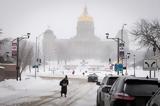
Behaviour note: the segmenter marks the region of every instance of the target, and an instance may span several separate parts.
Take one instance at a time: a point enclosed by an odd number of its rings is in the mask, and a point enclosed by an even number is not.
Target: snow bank
[[[35,97],[37,97],[46,95],[50,95],[52,92],[60,89],[59,86],[59,80],[43,80],[40,78],[35,78],[37,79],[31,78],[27,79],[21,81],[11,80],[6,80],[1,82],[0,85],[0,89],[1,93],[0,98],[0,105],[7,102],[8,104],[10,103],[14,103],[14,102],[18,103],[14,100],[18,100],[20,103],[21,99],[23,102],[24,100],[28,102],[29,101],[34,101],[35,98],[35,100],[39,99]],[[25,97],[32,97],[32,100],[29,100]],[[23,99],[24,98],[26,99]]]

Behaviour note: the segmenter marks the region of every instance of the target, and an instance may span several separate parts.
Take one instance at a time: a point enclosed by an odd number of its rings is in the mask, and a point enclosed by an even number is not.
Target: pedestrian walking
[[[67,87],[69,83],[67,75],[66,74],[65,78],[60,81],[61,91],[61,98],[63,95],[64,94],[66,98],[67,94]]]

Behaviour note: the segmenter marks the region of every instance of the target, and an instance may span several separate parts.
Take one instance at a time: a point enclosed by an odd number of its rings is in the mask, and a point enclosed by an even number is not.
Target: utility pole
[[[20,69],[19,62],[19,44],[20,40],[27,39],[30,37],[30,33],[26,33],[28,34],[21,37],[17,37],[16,39],[17,41],[17,53],[16,66],[16,74],[17,72],[16,78],[18,82],[18,80],[19,76],[21,81]]]
[[[122,39],[118,38],[108,38],[109,34],[110,33],[106,33],[107,37],[106,35],[106,39],[111,39],[116,40],[117,44],[117,64],[119,64],[119,56],[120,58],[119,53],[120,52],[119,49],[120,40]],[[117,71],[117,75],[119,75],[119,71]]]
[[[134,76],[136,76],[135,73],[135,53],[134,56]]]
[[[154,57],[156,54],[156,49],[155,45],[157,44],[154,43],[153,51],[154,53]],[[154,79],[156,75],[155,70],[154,68]]]
[[[40,50],[39,51],[40,47],[39,44],[40,46],[39,42],[39,38],[44,34],[40,34],[39,36],[36,36],[36,42],[35,47],[36,45],[35,50],[36,48],[35,53],[35,64],[34,62],[35,66],[34,64],[35,68],[35,79],[36,77],[37,72],[39,72],[39,66],[41,62],[40,56],[39,58],[40,52],[39,54]]]
[[[119,45],[120,41],[119,43],[119,38],[117,38],[117,62],[119,65]],[[119,71],[117,71],[117,75],[119,75]]]
[[[121,34],[121,44],[123,44],[124,42],[123,37],[123,33],[124,27],[128,24],[124,24],[122,25]],[[123,53],[124,55],[122,56],[121,57],[122,64],[123,64],[123,60],[125,56],[125,55],[124,50]],[[123,45],[123,48],[124,48],[125,45]],[[122,73],[123,75],[123,72]],[[122,45],[121,45],[121,46],[122,46]]]
[[[36,73],[39,66],[38,65],[37,51],[37,35],[36,38],[36,47],[35,58],[36,62],[35,60],[36,63],[35,64],[36,68],[35,66],[35,80],[36,78],[36,74],[38,73]]]
[[[119,65],[119,40],[121,39],[117,38],[117,62]]]
[[[16,78],[18,82],[19,72],[19,60],[18,62],[19,56],[19,36],[17,39],[17,56],[16,61],[17,59],[16,64],[17,77]]]

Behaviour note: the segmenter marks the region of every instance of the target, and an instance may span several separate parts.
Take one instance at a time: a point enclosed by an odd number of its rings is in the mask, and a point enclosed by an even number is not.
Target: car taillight
[[[125,100],[132,101],[136,98],[125,93],[115,93],[113,96],[114,99],[118,99]]]

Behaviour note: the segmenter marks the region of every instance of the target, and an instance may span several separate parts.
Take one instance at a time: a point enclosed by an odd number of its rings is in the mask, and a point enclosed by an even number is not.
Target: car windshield
[[[156,81],[140,80],[128,80],[127,82],[126,80],[124,87],[124,91],[128,94],[134,96],[151,96],[157,91],[158,87],[158,82]]]
[[[113,84],[116,80],[118,77],[110,77],[108,80],[107,85],[113,85]]]
[[[95,74],[91,74],[91,76],[98,76]]]

